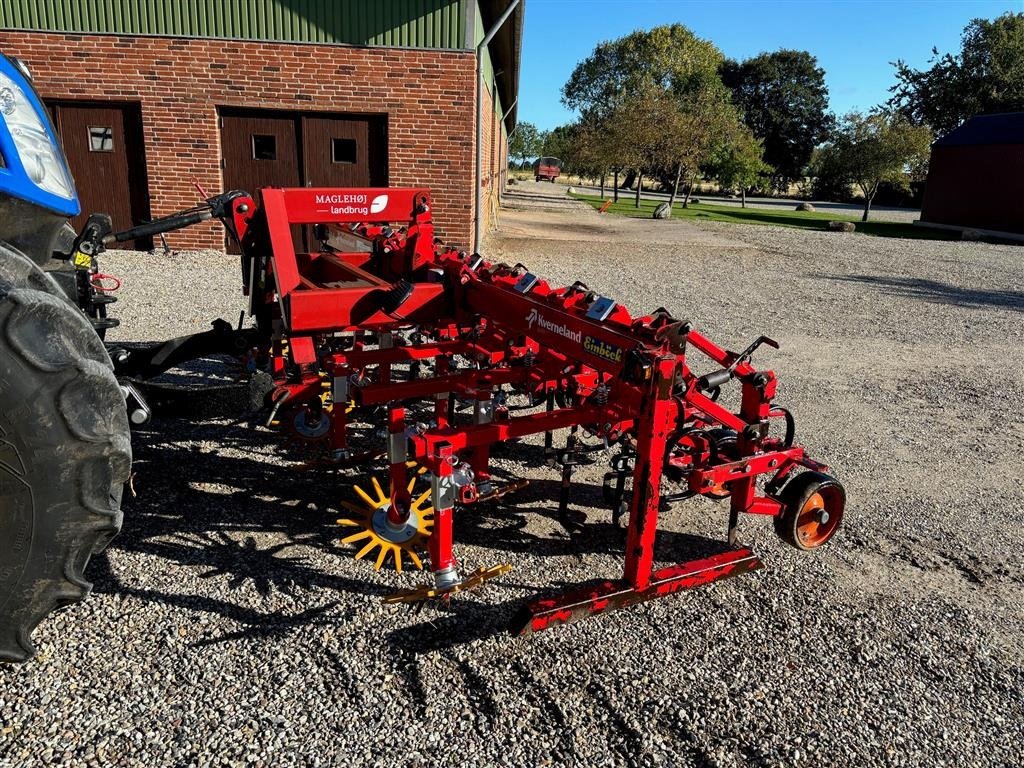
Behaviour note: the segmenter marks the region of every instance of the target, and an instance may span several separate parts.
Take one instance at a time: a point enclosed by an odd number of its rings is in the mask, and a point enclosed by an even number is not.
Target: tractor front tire
[[[124,399],[105,348],[84,314],[67,300],[56,282],[24,255],[0,244],[0,661],[25,661],[35,653],[30,634],[44,616],[60,606],[83,599],[92,589],[83,572],[92,553],[101,551],[121,527],[120,499],[131,465],[130,435]]]

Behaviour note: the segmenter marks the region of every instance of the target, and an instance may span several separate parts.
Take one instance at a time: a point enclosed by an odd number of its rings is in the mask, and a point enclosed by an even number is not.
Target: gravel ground
[[[805,555],[780,544],[767,520],[746,520],[743,535],[767,564],[756,573],[525,639],[510,639],[502,630],[518,602],[542,589],[621,572],[621,543],[595,488],[579,484],[573,500],[591,522],[578,541],[568,542],[554,518],[557,479],[523,445],[502,460],[536,482],[500,508],[468,510],[457,518],[456,539],[466,565],[512,563],[512,573],[481,591],[419,614],[382,605],[380,596],[417,578],[374,570],[337,547],[334,519],[355,475],[300,469],[267,431],[241,423],[163,418],[136,435],[136,498],[127,500],[124,533],[89,568],[97,593],[44,622],[35,636],[42,653],[33,663],[0,670],[0,765],[588,765],[702,766],[1019,765],[1024,728],[1024,648],[1022,599],[1024,400],[1024,272],[1019,248],[962,243],[910,241],[751,226],[615,219],[581,210],[507,212],[487,254],[561,281],[579,279],[641,311],[664,305],[733,349],[764,331],[783,344],[754,358],[780,375],[780,401],[796,412],[799,438],[845,482],[849,499],[845,528],[823,551]],[[120,340],[154,340],[194,330],[216,315],[237,319],[237,267],[234,259],[198,254],[161,258],[121,253],[106,258],[104,270],[123,276]],[[726,507],[696,499],[665,514],[658,559],[669,564],[697,555],[725,533]],[[603,465],[579,472],[580,480],[597,480]]]

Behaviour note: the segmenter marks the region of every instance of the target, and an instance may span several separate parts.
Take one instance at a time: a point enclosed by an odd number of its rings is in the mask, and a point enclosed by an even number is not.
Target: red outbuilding
[[[975,116],[933,144],[920,224],[931,226],[978,230],[985,234],[1001,234],[1024,235],[1024,112]]]

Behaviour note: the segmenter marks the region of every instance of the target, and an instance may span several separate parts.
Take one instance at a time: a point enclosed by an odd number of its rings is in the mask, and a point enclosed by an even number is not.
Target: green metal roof
[[[285,42],[404,47],[472,51],[513,0],[0,0],[0,29],[89,34],[153,35]],[[483,54],[484,82],[497,84],[499,115],[507,109],[506,127],[509,131],[515,124],[525,0],[518,7]]]
[[[0,28],[82,33],[159,35],[277,41],[458,49],[465,48],[465,0],[0,0]]]

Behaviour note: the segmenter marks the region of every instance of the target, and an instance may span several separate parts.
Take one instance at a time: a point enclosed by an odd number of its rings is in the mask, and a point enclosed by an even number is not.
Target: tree
[[[539,153],[547,157],[556,157],[563,161],[563,170],[577,170],[572,167],[575,154],[573,150],[574,140],[574,135],[577,129],[575,123],[556,127],[544,134]]]
[[[839,166],[838,159],[831,145],[826,145],[815,149],[806,171],[806,175],[812,179],[808,195],[814,199],[841,202],[849,202],[853,200],[851,189],[851,182],[846,170]]]
[[[740,63],[731,60],[724,62],[721,71],[722,79],[732,94],[733,103],[740,109],[745,123],[764,146],[764,160],[775,169],[775,186],[782,191],[793,181],[801,177],[815,147],[827,138],[834,125],[834,118],[828,112],[828,95],[824,80],[824,71],[818,65],[816,58],[806,51],[780,50],[772,53],[764,53]]]
[[[910,180],[922,178],[926,171],[932,137],[932,133],[927,127],[914,125],[904,115],[881,112],[876,112],[868,115],[852,112],[844,117],[836,131],[833,141],[822,148],[820,162],[825,163],[843,178],[856,185],[863,195],[865,205],[862,220],[867,222],[871,205],[880,184],[885,181],[906,188]]]
[[[701,39],[679,23],[636,32],[613,41],[600,43],[589,57],[578,64],[563,89],[563,103],[580,111],[586,124],[598,127],[608,142],[603,152],[605,168],[637,170],[636,198],[638,202],[644,175],[665,167],[672,176],[673,201],[682,178],[693,179],[726,129],[736,128],[736,111],[729,104],[729,93],[718,74],[725,57],[712,43]]]
[[[698,38],[682,24],[672,24],[645,31],[639,30],[616,40],[599,43],[591,55],[576,66],[562,90],[562,101],[568,107],[579,110],[585,119],[603,118],[615,110],[621,101],[632,97],[645,88],[659,86],[668,89],[678,95],[715,84],[722,88],[718,70],[725,57],[711,42]]]
[[[761,140],[755,137],[749,129],[745,128],[727,145],[720,147],[712,162],[712,173],[723,188],[738,187],[741,191],[741,207],[745,207],[745,195],[748,188],[755,186],[774,170],[763,159],[764,150]]]
[[[691,93],[715,89],[727,93],[717,72],[725,57],[711,42],[697,37],[683,25],[674,24],[634,32],[619,39],[600,43],[590,56],[577,65],[562,91],[564,105],[579,110],[585,123],[598,126],[608,134],[614,131],[608,120],[613,113],[631,123],[640,124],[641,116],[624,112],[623,103],[640,103],[644,91],[661,88],[680,98]],[[616,159],[607,165],[616,171],[637,168],[621,160],[629,148],[620,145],[613,154]],[[626,185],[630,186],[635,174],[628,172]]]
[[[556,157],[562,160],[562,169],[568,174],[593,177],[602,176],[602,185],[601,194],[604,195],[604,175],[609,167],[600,133],[593,125],[583,122],[578,122],[553,128],[546,136],[543,147],[544,155]]]
[[[674,202],[678,194],[680,182],[685,179],[687,188],[682,206],[687,207],[694,184],[704,168],[711,164],[715,156],[734,144],[744,134],[737,110],[731,105],[725,92],[714,87],[691,93],[679,102],[680,121],[671,125],[670,144],[661,156],[669,167],[674,167],[675,173],[671,187],[670,204]]]
[[[601,119],[591,117],[588,122],[603,139],[604,147],[603,152],[617,176],[619,170],[626,168],[638,168],[638,176],[636,181],[635,206],[639,207],[643,176],[643,171],[656,151],[659,134],[656,127],[643,111],[652,108],[648,101],[652,98],[650,90],[646,89],[639,94],[617,102],[615,110]],[[614,199],[618,201],[618,184],[615,180]],[[636,120],[638,111],[646,116]]]
[[[895,61],[897,83],[890,90],[894,93],[887,106],[916,123],[929,126],[936,134],[942,135],[956,128],[967,118],[980,114],[1024,110],[1024,13],[1007,13],[993,20],[975,19],[964,28],[960,53],[940,55],[935,47],[927,69],[916,70],[901,60]]]
[[[542,151],[543,135],[532,123],[520,121],[516,126],[509,140],[509,155],[520,159],[520,163],[525,163],[526,159],[539,156]]]
[[[702,89],[679,98],[663,87],[647,86],[619,102],[615,110],[601,123],[605,144],[602,157],[613,167],[637,168],[638,180],[635,196],[638,208],[643,177],[649,174],[659,174],[667,178],[666,187],[671,191],[670,204],[674,204],[682,181],[687,181],[687,200],[694,181],[702,169],[723,146],[728,145],[744,130],[737,113],[722,89]]]

